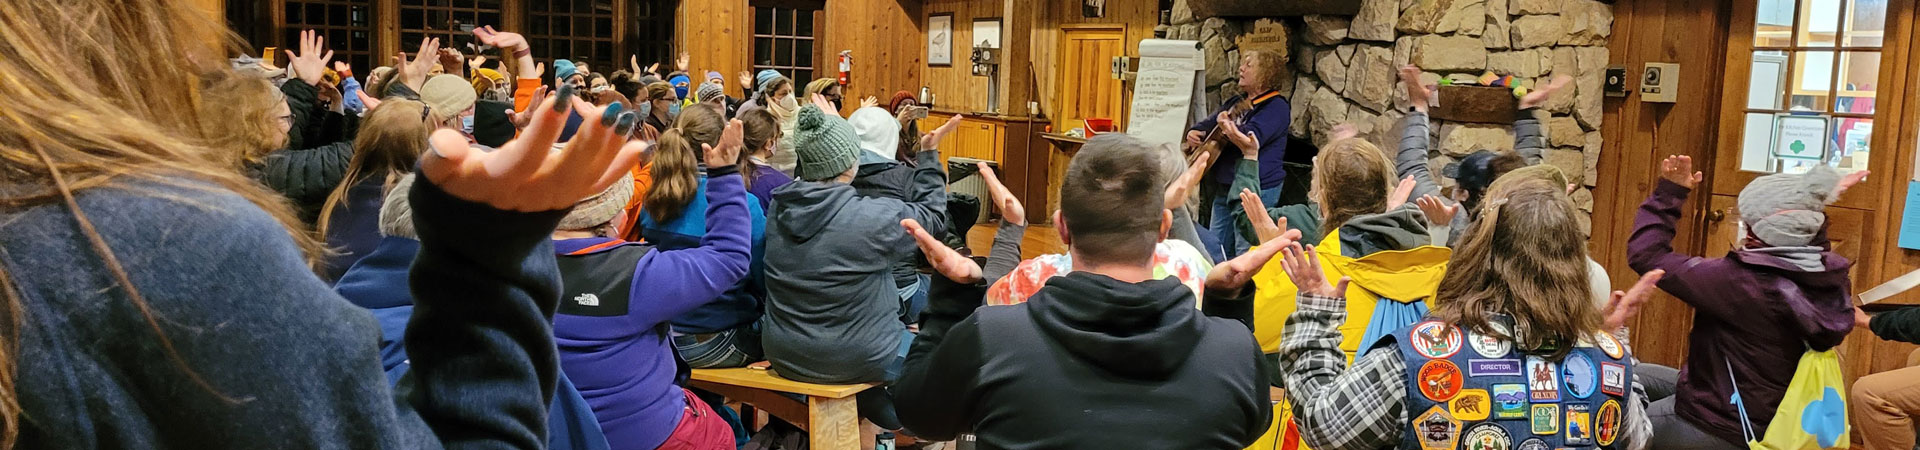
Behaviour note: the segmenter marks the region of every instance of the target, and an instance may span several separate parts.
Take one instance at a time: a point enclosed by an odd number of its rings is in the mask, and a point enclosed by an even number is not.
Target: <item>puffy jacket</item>
[[[1385,214],[1356,218],[1347,225],[1330,233],[1315,247],[1324,273],[1333,284],[1342,277],[1351,277],[1347,293],[1347,317],[1352,318],[1339,328],[1343,337],[1341,348],[1351,360],[1364,345],[1363,340],[1370,328],[1384,328],[1380,334],[1412,323],[1428,310],[1451,255],[1450,249],[1428,245],[1400,245],[1400,249],[1381,250],[1355,256],[1348,248],[1357,245],[1356,234],[1366,233],[1355,225],[1371,218],[1387,219],[1394,215],[1418,215],[1402,209]],[[1252,279],[1258,287],[1254,306],[1255,334],[1264,353],[1277,353],[1287,318],[1295,311],[1298,289],[1280,266],[1280,259],[1275,258]],[[1403,308],[1380,308],[1388,301],[1409,307]],[[1417,234],[1421,239],[1426,237],[1423,229]]]

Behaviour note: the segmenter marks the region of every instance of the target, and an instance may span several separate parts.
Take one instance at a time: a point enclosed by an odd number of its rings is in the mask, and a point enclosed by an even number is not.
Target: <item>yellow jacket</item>
[[[1424,301],[1431,307],[1433,297],[1444,274],[1451,252],[1448,248],[1427,245],[1401,251],[1381,251],[1358,258],[1343,256],[1339,230],[1333,230],[1315,247],[1324,273],[1334,285],[1342,276],[1351,278],[1347,293],[1347,321],[1338,328],[1343,337],[1341,348],[1347,354],[1349,363],[1353,360],[1379,299],[1384,297],[1405,303]],[[1253,277],[1256,287],[1254,311],[1255,333],[1264,353],[1278,353],[1286,319],[1296,310],[1298,289],[1284,271],[1280,258],[1275,258]]]

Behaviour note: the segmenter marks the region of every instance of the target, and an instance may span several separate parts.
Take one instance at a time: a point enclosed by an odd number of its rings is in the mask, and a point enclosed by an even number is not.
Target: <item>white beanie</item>
[[[860,142],[860,148],[888,160],[893,159],[897,153],[901,127],[897,119],[885,109],[876,106],[861,108],[853,113],[848,120]]]

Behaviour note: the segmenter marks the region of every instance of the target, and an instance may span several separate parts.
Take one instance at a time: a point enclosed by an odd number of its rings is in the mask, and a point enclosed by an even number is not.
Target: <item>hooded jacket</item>
[[[1675,253],[1671,247],[1680,213],[1690,189],[1662,179],[1638,212],[1628,246],[1630,267],[1641,274],[1658,268],[1667,271],[1657,286],[1695,308],[1687,358],[1677,385],[1675,412],[1688,422],[1731,443],[1745,444],[1738,410],[1728,403],[1736,381],[1755,434],[1764,436],[1803,355],[1807,350],[1824,351],[1839,345],[1855,326],[1848,271],[1852,262],[1828,249],[1824,229],[1813,238],[1815,247],[1735,250],[1723,258],[1711,259]]]
[[[1248,313],[1248,297],[1209,296],[1205,313],[1195,307],[1193,291],[1175,280],[1160,279],[1131,284],[1093,273],[1077,272],[1053,278],[1025,304],[979,307],[984,285],[961,286],[936,276],[927,321],[909,354],[903,375],[893,388],[901,422],[918,435],[940,441],[971,430],[982,449],[1098,448],[1242,449],[1268,429],[1272,408],[1266,383],[1268,368],[1258,362],[1258,348],[1241,319]]]
[[[254,173],[256,179],[293,201],[297,212],[305,223],[314,224],[321,208],[331,191],[342,182],[353,153],[352,143],[357,134],[358,116],[332,113],[319,105],[316,87],[302,82],[288,82],[281,86],[294,117],[294,123],[289,132],[288,148],[269,153]]]
[[[902,219],[914,219],[935,235],[946,234],[944,176],[937,166],[938,152],[928,151],[918,155],[924,163],[914,174],[914,182],[907,201],[859,196],[851,185],[828,182],[796,181],[775,190],[766,233],[765,279],[768,292],[763,340],[767,358],[780,377],[819,384],[885,381],[885,366],[894,360],[904,324],[899,320],[900,302],[896,285],[889,273],[890,264],[918,251],[911,237],[899,228]]]
[[[888,158],[880,157],[869,151],[861,151],[855,179],[850,183],[858,195],[869,197],[898,199],[903,201],[907,200],[916,170],[912,167]],[[914,252],[895,262],[890,271],[897,286],[904,287],[915,283],[918,277],[917,262],[920,258],[918,253]]]
[[[1349,319],[1339,329],[1343,339],[1341,346],[1349,361],[1375,337],[1412,323],[1426,314],[1452,253],[1448,248],[1432,246],[1420,213],[1410,204],[1390,212],[1356,217],[1323,238],[1315,248],[1324,273],[1332,284],[1342,277],[1350,277],[1346,305]],[[1265,353],[1277,353],[1286,320],[1295,310],[1298,291],[1276,258],[1252,278],[1261,288],[1255,295],[1254,309],[1255,333]]]

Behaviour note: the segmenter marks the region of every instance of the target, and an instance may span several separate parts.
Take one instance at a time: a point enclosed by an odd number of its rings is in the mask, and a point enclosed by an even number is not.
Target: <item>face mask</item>
[[[677,118],[681,111],[681,104],[678,102],[674,102],[667,108],[669,119]]]
[[[463,133],[472,134],[474,126],[474,116],[470,115],[461,116],[462,127]]]
[[[831,101],[836,111],[844,109],[843,104],[841,99],[835,99]]]
[[[793,96],[788,96],[779,100],[778,105],[784,110],[795,110],[799,108],[796,98]]]

